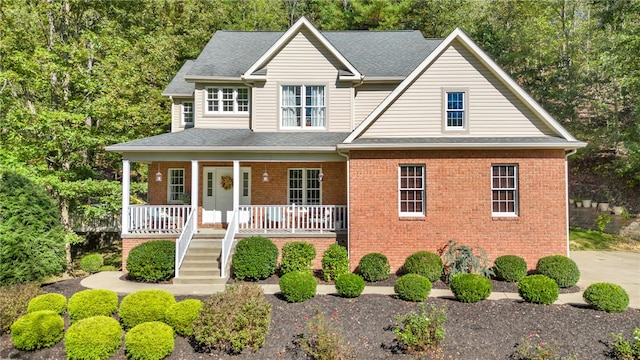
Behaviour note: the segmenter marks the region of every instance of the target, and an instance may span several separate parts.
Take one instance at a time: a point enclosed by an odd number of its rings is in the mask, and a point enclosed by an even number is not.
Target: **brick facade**
[[[349,226],[351,267],[355,269],[361,257],[370,252],[381,252],[389,258],[392,271],[398,270],[408,255],[423,250],[435,252],[451,239],[461,245],[480,246],[486,250],[491,261],[500,255],[511,254],[521,256],[527,261],[529,268],[533,268],[540,257],[552,254],[567,254],[565,157],[563,150],[509,150],[505,151],[352,151],[350,163],[350,189]],[[401,218],[398,209],[398,166],[406,164],[426,165],[426,213],[425,217]],[[492,164],[518,164],[519,212],[517,217],[491,217],[491,168]]]

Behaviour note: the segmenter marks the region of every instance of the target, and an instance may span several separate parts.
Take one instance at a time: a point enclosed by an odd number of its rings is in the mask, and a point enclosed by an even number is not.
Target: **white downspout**
[[[565,200],[566,214],[566,253],[569,258],[570,253],[569,226],[570,226],[569,221],[570,217],[569,200],[568,202],[569,196],[569,178],[568,157],[575,154],[577,151],[577,149],[573,149],[565,153],[565,188],[566,196]]]
[[[347,163],[346,161],[347,167],[347,248],[348,256],[350,259],[350,221],[351,217],[350,194],[350,159],[348,154],[342,154],[339,149],[337,152],[340,156],[346,157]]]
[[[121,218],[121,234],[125,235],[129,233],[128,225],[129,227],[129,213],[130,185],[130,161],[123,159],[122,174],[122,211]]]

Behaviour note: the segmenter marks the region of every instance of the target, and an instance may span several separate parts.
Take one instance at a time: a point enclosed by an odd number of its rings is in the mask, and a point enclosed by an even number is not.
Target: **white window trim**
[[[492,217],[518,217],[519,215],[519,168],[517,164],[492,164],[490,173],[491,195],[491,207]],[[493,212],[493,205],[494,201],[493,196],[493,190],[511,190],[507,188],[493,188],[493,168],[496,166],[514,166],[514,212]]]
[[[398,201],[398,212],[400,217],[424,217],[426,214],[426,166],[423,164],[399,164],[397,169],[398,173],[397,191]],[[401,189],[401,181],[402,167],[406,166],[421,167],[422,169],[422,189],[423,194],[422,199],[422,212],[403,212],[401,204],[401,190],[410,190],[408,189]]]
[[[183,101],[181,104],[181,122],[182,126],[192,126],[194,125],[195,117],[194,106],[194,102],[192,101]],[[191,109],[192,121],[190,122],[186,122],[185,119],[185,103],[190,103],[191,105]]]
[[[323,84],[281,84],[279,88],[279,96],[280,100],[279,113],[279,128],[285,130],[326,130],[328,121],[328,86]],[[283,103],[284,97],[282,93],[285,86],[301,87],[301,126],[283,126]],[[324,126],[321,127],[317,126],[306,126],[306,87],[324,87]]]
[[[183,168],[168,168],[167,171],[167,203],[170,204],[181,204],[182,202],[180,199],[174,200],[171,199],[172,191],[171,175],[172,171],[176,170],[180,170],[182,171],[183,185],[182,183],[183,188],[183,192],[182,193],[186,192],[186,176],[185,169]]]
[[[469,88],[442,88],[442,115],[443,121],[442,125],[443,129],[443,132],[453,132],[457,134],[462,133],[469,133]],[[448,126],[447,121],[448,103],[447,98],[449,93],[463,93],[464,98],[463,101],[463,127],[453,126]]]
[[[221,114],[248,114],[251,104],[250,97],[251,99],[251,93],[249,87],[240,87],[218,86],[205,86],[204,97],[204,113],[209,115],[214,114],[220,115]],[[222,93],[224,89],[233,89],[233,111],[226,111],[224,110]],[[247,89],[247,111],[238,111],[238,89]],[[209,101],[210,101],[208,97],[209,91],[217,88],[218,94],[217,100],[218,110],[214,111],[209,110]]]
[[[310,205],[306,204],[307,202],[307,193],[308,187],[307,189],[308,170],[316,170],[321,172],[321,168],[287,168],[287,204],[291,203],[290,191],[291,191],[290,183],[291,177],[291,170],[302,170],[302,188],[303,204],[296,204],[296,206],[313,206],[317,204]],[[316,205],[322,205],[323,194],[322,190],[323,186],[322,185],[322,180],[319,183],[319,204]]]

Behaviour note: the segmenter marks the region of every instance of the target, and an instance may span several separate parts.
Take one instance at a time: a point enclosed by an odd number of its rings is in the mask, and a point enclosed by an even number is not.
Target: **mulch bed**
[[[472,304],[463,304],[451,299],[429,298],[427,303],[439,307],[445,307],[448,318],[445,324],[446,336],[440,357],[446,359],[508,359],[520,342],[531,334],[556,349],[561,356],[574,355],[581,359],[606,359],[612,343],[612,333],[622,332],[628,339],[635,326],[640,326],[640,310],[630,309],[618,314],[610,314],[581,307],[566,305],[535,305],[523,302],[506,300],[493,301],[487,300]],[[296,342],[297,337],[305,326],[305,318],[311,317],[318,311],[329,317],[336,313],[345,341],[349,344],[353,357],[359,359],[414,358],[397,352],[398,348],[393,331],[396,316],[418,310],[418,305],[382,295],[364,295],[354,299],[346,299],[331,295],[315,297],[303,303],[289,304],[276,295],[266,295],[273,308],[271,326],[265,346],[254,353],[248,351],[237,356],[222,354],[205,354],[195,352],[187,339],[176,337],[174,352],[166,359],[215,359],[219,358],[240,359],[302,359],[304,355]],[[13,348],[9,334],[4,334],[0,339],[0,359],[65,359],[63,340],[51,348],[30,352],[23,352]],[[46,292],[59,292],[69,297],[76,292],[84,289],[80,284],[80,279],[74,279],[43,286]],[[125,359],[123,348],[111,359]]]

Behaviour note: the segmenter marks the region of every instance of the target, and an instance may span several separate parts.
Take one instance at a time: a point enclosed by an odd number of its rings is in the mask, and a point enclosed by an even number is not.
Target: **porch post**
[[[240,189],[241,185],[240,176],[240,166],[238,160],[234,160],[233,163],[233,211],[238,211],[240,198]]]
[[[191,208],[193,213],[194,219],[194,233],[198,232],[198,210],[199,188],[199,169],[197,160],[192,160],[191,163],[192,167],[191,172]]]
[[[125,235],[129,233],[129,210],[130,188],[130,161],[123,158],[122,175],[122,203],[121,226],[121,234]]]

